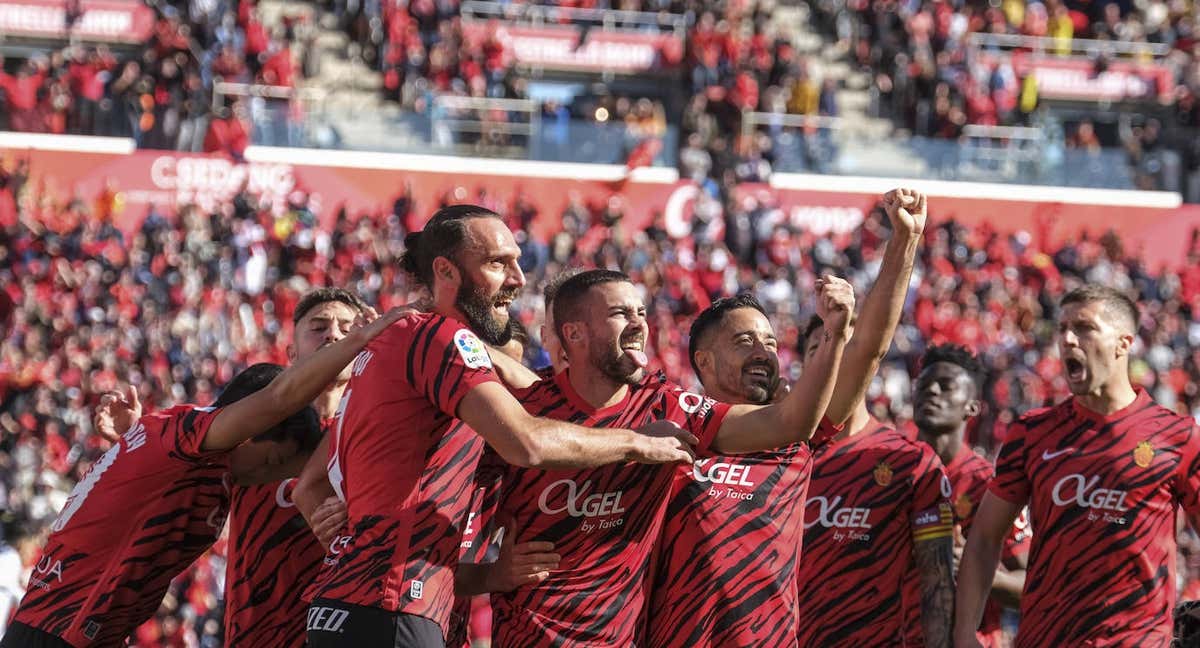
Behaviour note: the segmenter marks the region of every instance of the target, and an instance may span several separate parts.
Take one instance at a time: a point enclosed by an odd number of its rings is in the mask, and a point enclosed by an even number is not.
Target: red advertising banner
[[[90,41],[141,43],[149,39],[154,23],[153,11],[137,0],[82,0],[78,5],[79,14],[68,27],[67,16],[68,6],[76,3],[59,0],[17,0],[8,2],[0,2],[0,33],[12,37],[53,38],[67,38],[71,35]]]
[[[682,42],[676,37],[669,34],[648,34],[621,32],[606,32],[597,27],[587,31],[586,38],[578,27],[564,26],[528,27],[503,24],[494,22],[463,22],[463,38],[474,45],[481,45],[494,34],[504,48],[506,61],[551,69],[627,73],[647,72],[659,68],[677,65],[682,57]]]
[[[1163,63],[1108,60],[1101,71],[1095,61],[1078,58],[1058,58],[1018,51],[1012,54],[1011,62],[1017,77],[1035,76],[1040,97],[1053,100],[1110,102],[1170,100],[1176,84],[1173,71]],[[999,64],[1000,58],[981,52],[981,61],[993,67]]]
[[[624,213],[623,231],[628,234],[645,228],[661,215],[668,232],[686,237],[700,190],[691,182],[677,182],[658,169],[638,170],[627,178],[622,167],[486,160],[450,157],[367,155],[340,152],[263,149],[250,148],[250,163],[235,163],[224,157],[153,151],[116,154],[0,149],[0,164],[11,171],[16,159],[30,159],[29,186],[39,197],[64,204],[74,197],[91,202],[103,195],[115,196],[117,225],[126,231],[138,228],[152,205],[163,210],[192,202],[212,211],[245,188],[282,210],[289,196],[302,191],[327,228],[342,207],[352,214],[390,210],[395,198],[407,191],[412,196],[419,219],[427,217],[444,201],[507,208],[520,196],[539,214],[530,227],[532,235],[545,239],[561,226],[561,213],[573,198],[599,207],[618,200]],[[951,191],[911,183],[929,193],[933,221],[952,219],[969,226],[987,226],[1002,233],[1028,232],[1035,242],[1051,245],[1087,231],[1097,236],[1111,229],[1121,236],[1128,250],[1142,253],[1154,268],[1182,263],[1193,229],[1200,228],[1200,205],[1143,207],[1129,203],[1165,204],[1164,194],[1002,186],[989,197],[975,188],[998,189],[995,185],[940,184],[960,189]],[[820,235],[839,235],[859,228],[889,181],[825,177],[825,187],[798,187],[796,180],[740,186],[735,201],[753,200],[781,211],[781,223]]]

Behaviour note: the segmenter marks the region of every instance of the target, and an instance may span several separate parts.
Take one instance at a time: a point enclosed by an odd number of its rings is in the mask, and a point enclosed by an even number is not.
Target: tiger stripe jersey
[[[476,472],[471,502],[463,529],[459,559],[460,563],[477,563],[494,562],[499,545],[492,542],[492,535],[496,529],[495,515],[500,493],[501,472],[495,462],[482,463]],[[450,630],[446,637],[446,648],[471,648],[474,639],[484,639],[471,636],[472,619],[480,607],[475,598],[484,599],[483,607],[489,607],[488,594],[477,597],[456,595],[451,618]]]
[[[1056,406],[1025,414],[1011,429],[997,461],[996,474],[989,487],[996,496],[1015,504],[1028,504],[1033,533],[1016,645],[1020,648],[1047,646],[1171,645],[1172,622],[1176,596],[1176,512],[1181,507],[1194,519],[1200,514],[1200,429],[1191,417],[1181,417],[1157,404],[1140,388],[1133,403],[1109,416],[1090,411],[1073,397]]]
[[[200,446],[219,410],[181,405],[141,417],[91,468],[70,494],[52,529],[14,620],[58,637],[77,648],[123,645],[126,638],[158,609],[171,581],[216,541],[228,514],[230,478],[226,452],[205,452]]]
[[[992,464],[964,445],[945,468],[951,483],[955,521],[960,527],[964,537],[969,537],[976,511],[995,473]],[[1002,646],[1003,637],[1001,626],[1001,606],[993,599],[989,597],[978,633],[980,643],[989,648]],[[1009,561],[1028,552],[1028,525],[1023,514],[1015,523],[1004,544],[1004,560]],[[910,590],[914,595],[914,601],[919,599],[919,584],[910,584]]]
[[[313,597],[425,617],[441,625],[444,637],[449,635],[454,597],[454,575],[473,488],[474,474],[485,442],[472,430],[455,417],[459,403],[472,389],[486,382],[497,382],[488,353],[480,339],[461,323],[441,315],[425,313],[403,317],[369,343],[352,364],[351,377],[339,406],[328,466],[330,483],[347,506],[347,535],[338,537],[331,546]]]
[[[814,449],[814,460],[804,517],[804,555],[798,567],[799,598],[798,643],[802,648],[849,646],[902,646],[913,635],[912,628],[921,629],[921,619],[905,612],[903,585],[906,579],[915,577],[914,545],[919,542],[952,536],[954,515],[949,502],[950,484],[941,462],[932,449],[871,418],[866,429],[854,435],[833,440]]]
[[[803,510],[812,464],[812,453],[805,442],[776,451],[700,458],[692,465],[677,467],[662,535],[655,549],[655,576],[647,619],[647,647],[670,648],[737,646],[788,646],[796,642],[797,572],[803,534]]]
[[[561,558],[558,569],[542,582],[493,595],[493,645],[497,648],[578,647],[626,647],[640,644],[644,628],[643,608],[647,599],[652,547],[659,538],[676,466],[625,463],[588,470],[543,471],[506,466],[497,516],[507,524],[503,542],[551,541]],[[529,413],[587,426],[636,428],[656,420],[671,420],[700,439],[699,451],[703,453],[719,429],[729,406],[683,390],[657,374],[630,388],[624,401],[599,410],[590,406],[570,385],[568,369],[519,393],[519,397]]]
[[[252,486],[233,486],[229,519],[229,558],[225,583],[225,645],[264,648],[301,648],[306,642],[305,620],[308,603],[298,592],[311,585],[320,569],[324,550],[292,500],[296,479]],[[335,420],[327,418],[321,427],[327,435]]]

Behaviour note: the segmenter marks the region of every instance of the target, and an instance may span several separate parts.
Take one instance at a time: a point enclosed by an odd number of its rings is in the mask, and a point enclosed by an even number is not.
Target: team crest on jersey
[[[875,482],[882,487],[889,485],[893,477],[893,470],[887,462],[881,461],[875,468],[873,474]]]
[[[1136,447],[1133,452],[1133,458],[1136,465],[1142,468],[1149,467],[1153,460],[1155,455],[1155,451],[1152,445],[1147,441],[1142,441]]]
[[[460,329],[454,336],[455,346],[463,359],[465,365],[469,368],[493,367],[489,355],[483,344],[476,335],[467,329]]]

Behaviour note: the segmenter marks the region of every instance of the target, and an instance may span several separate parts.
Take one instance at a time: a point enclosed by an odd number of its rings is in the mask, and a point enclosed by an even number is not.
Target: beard
[[[491,296],[484,294],[481,288],[468,279],[461,284],[456,297],[455,305],[464,315],[468,325],[484,342],[496,346],[502,346],[508,343],[512,338],[511,316],[502,322],[495,316],[494,305],[497,301],[514,299],[519,291],[515,288],[501,289]]]
[[[615,343],[611,345],[600,346],[598,345],[591,347],[590,360],[593,366],[601,371],[604,376],[617,383],[634,386],[640,383],[645,374],[645,370],[632,359]]]

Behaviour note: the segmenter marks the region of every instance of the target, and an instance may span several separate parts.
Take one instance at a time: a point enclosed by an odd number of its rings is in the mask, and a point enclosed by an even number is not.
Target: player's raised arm
[[[1009,502],[988,491],[984,496],[975,517],[964,551],[958,574],[954,631],[954,645],[958,648],[979,646],[976,633],[982,618],[986,601],[999,564],[1004,541],[1022,508],[1022,504]]]
[[[730,454],[768,450],[807,440],[814,433],[829,404],[839,371],[844,349],[849,335],[850,317],[854,309],[854,292],[850,284],[839,278],[827,276],[817,281],[817,312],[826,323],[824,330],[825,340],[809,361],[801,378],[782,401],[768,406],[734,405],[726,416],[713,442],[713,448],[720,453]]]
[[[864,300],[850,339],[846,345],[836,385],[825,416],[837,426],[847,421],[864,396],[884,356],[887,352],[902,314],[917,251],[927,220],[926,197],[919,192],[904,188],[891,191],[884,195],[882,201],[894,233],[886,246],[878,276]]]
[[[690,462],[693,458],[692,448],[698,441],[693,435],[669,423],[661,422],[636,430],[606,428],[592,429],[565,422],[532,416],[503,386],[496,382],[479,384],[463,398],[458,408],[458,417],[483,437],[505,461],[513,465],[543,469],[584,468],[625,461],[644,463]]]
[[[404,312],[395,310],[353,331],[345,338],[320,350],[288,367],[265,388],[241,400],[222,408],[212,422],[201,446],[206,451],[231,449],[274,425],[307,405],[328,386],[368,342],[402,316]]]

